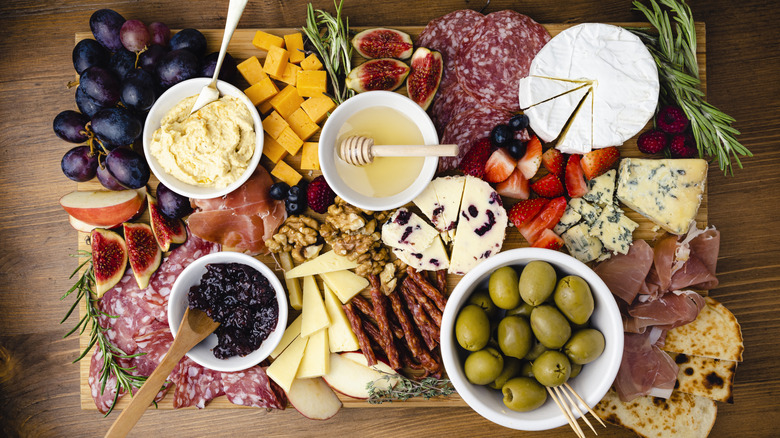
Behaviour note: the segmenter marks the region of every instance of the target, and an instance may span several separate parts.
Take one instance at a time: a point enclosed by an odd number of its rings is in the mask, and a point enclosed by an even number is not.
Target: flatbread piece
[[[701,356],[724,360],[741,361],[744,348],[741,328],[735,316],[723,305],[710,297],[705,297],[706,304],[695,320],[688,324],[672,329],[667,332],[665,343],[663,350],[670,352],[682,353],[692,356]]]
[[[675,389],[681,392],[706,397],[717,401],[733,403],[733,383],[737,365],[737,361],[724,360],[674,353],[669,353],[679,366],[678,379]]]

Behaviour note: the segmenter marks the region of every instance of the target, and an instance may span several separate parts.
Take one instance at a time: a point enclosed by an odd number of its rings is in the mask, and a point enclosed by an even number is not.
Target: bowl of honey
[[[409,203],[423,191],[433,178],[438,166],[438,158],[434,156],[422,157],[374,157],[373,162],[363,166],[350,165],[339,156],[339,146],[344,139],[353,136],[361,136],[373,139],[375,145],[438,145],[438,135],[432,122],[424,110],[412,100],[400,94],[386,91],[371,91],[356,95],[338,106],[332,113],[323,127],[319,141],[319,158],[321,169],[326,180],[335,193],[347,202],[360,208],[373,211],[389,210]]]

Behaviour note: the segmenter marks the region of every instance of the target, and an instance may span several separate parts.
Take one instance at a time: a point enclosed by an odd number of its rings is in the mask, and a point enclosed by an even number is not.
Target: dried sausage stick
[[[439,330],[432,322],[428,316],[423,310],[422,306],[415,300],[413,295],[408,288],[402,285],[401,292],[410,310],[420,332],[429,350],[434,350],[439,341]]]
[[[447,294],[447,282],[446,275],[447,271],[443,269],[435,271],[435,278],[436,288],[443,294]]]
[[[437,306],[443,313],[446,305],[446,298],[434,287],[415,270],[412,267],[407,268],[407,273],[412,280],[419,286],[423,293],[435,302]]]
[[[408,278],[402,284],[410,291],[417,302],[422,305],[422,306],[438,327],[441,327],[442,317],[442,313],[420,289],[412,279]]]
[[[355,311],[351,301],[343,305],[346,314],[349,320],[350,325],[358,340],[361,349],[367,360],[369,366],[376,364],[376,357],[368,339],[363,329],[362,322],[360,318]]]
[[[376,320],[377,326],[384,340],[383,347],[386,353],[390,366],[394,369],[400,369],[401,365],[398,352],[393,341],[393,334],[390,327],[390,323],[387,315],[386,298],[382,292],[378,277],[372,274],[369,278],[371,285],[371,294],[374,311],[374,319]]]
[[[419,361],[423,368],[428,372],[433,373],[439,370],[440,366],[430,354],[430,353],[421,346],[420,341],[408,316],[404,310],[401,300],[398,293],[390,293],[389,297],[392,307],[400,323],[404,330],[404,336],[411,355]]]
[[[366,316],[372,318],[376,318],[372,305],[361,295],[356,295],[350,300],[358,309],[362,313]],[[401,339],[404,337],[403,330],[400,326],[397,325],[394,321],[390,321],[391,328],[396,338]]]

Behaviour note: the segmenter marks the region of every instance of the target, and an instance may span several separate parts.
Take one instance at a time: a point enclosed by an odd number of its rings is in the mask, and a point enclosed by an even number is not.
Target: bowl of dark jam
[[[218,371],[239,371],[256,365],[265,359],[279,343],[287,323],[288,307],[285,291],[280,281],[270,268],[255,258],[244,254],[232,252],[218,252],[201,257],[186,267],[176,280],[171,290],[168,306],[169,325],[173,334],[177,332],[185,311],[188,307],[202,310],[220,324],[216,331],[188,352],[187,356],[200,365]]]

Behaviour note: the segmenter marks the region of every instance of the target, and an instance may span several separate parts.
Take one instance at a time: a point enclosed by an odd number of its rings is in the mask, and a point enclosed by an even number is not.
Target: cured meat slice
[[[654,326],[660,329],[667,330],[687,324],[695,320],[705,303],[704,297],[693,291],[686,290],[666,293],[656,299],[651,299],[645,302],[634,303],[628,310],[628,314],[636,320],[635,326],[639,331],[649,326]]]
[[[174,408],[178,408],[194,406],[202,410],[208,402],[217,397],[225,394],[221,380],[222,373],[205,368],[199,365],[187,357],[184,357],[178,366],[180,371],[172,377],[175,386],[173,404]]]
[[[439,51],[442,55],[444,66],[440,90],[456,82],[455,63],[460,48],[468,45],[471,41],[473,29],[484,20],[485,16],[478,12],[467,9],[455,11],[430,21],[420,34],[416,45]]]
[[[107,330],[106,335],[110,342],[127,354],[133,354],[137,348],[136,343],[133,338],[143,329],[156,321],[155,316],[146,308],[142,304],[143,300],[131,270],[129,268],[123,277],[117,285],[105,293],[98,303],[98,307],[101,313],[98,317],[99,325]]]
[[[113,375],[109,376],[104,387],[100,380],[101,373],[104,363],[104,356],[101,350],[97,348],[91,359],[88,381],[92,397],[99,412],[104,414],[110,411],[116,397],[117,385],[117,378]],[[123,396],[124,392],[118,396]]]
[[[482,22],[473,28],[470,35],[465,39],[469,42],[463,45],[457,54],[456,67],[458,81],[464,89],[481,100],[484,104],[496,106],[505,110],[515,112],[520,110],[517,94],[520,80],[528,75],[531,63],[535,55],[551,38],[546,29],[531,18],[511,10],[504,10],[487,15]]]
[[[432,120],[441,138],[444,135],[445,129],[450,120],[456,115],[466,110],[475,108],[476,106],[480,106],[479,101],[470,94],[463,90],[457,82],[453,82],[445,88],[440,87],[440,90],[430,110]]]
[[[438,171],[441,172],[451,169],[455,169],[458,165],[463,157],[477,140],[488,137],[492,129],[498,124],[508,122],[512,115],[510,112],[492,107],[478,107],[471,110],[461,112],[453,117],[448,124],[443,135],[441,144],[458,144],[459,148],[459,152],[457,157],[440,157]]]
[[[282,389],[268,378],[264,368],[259,366],[255,366],[238,372],[225,372],[221,373],[221,380],[222,388],[229,401],[237,405],[248,406],[252,406],[261,408],[284,409],[286,405],[287,400]]]
[[[653,249],[643,240],[636,240],[630,247],[629,251],[626,255],[620,254],[616,255],[596,266],[594,270],[605,283],[613,294],[630,304],[643,286],[652,265],[654,256]]]
[[[657,346],[659,331],[651,330],[642,334],[624,333],[624,350],[621,365],[614,384],[620,399],[627,402],[643,395],[647,395],[653,392],[657,394],[664,393],[671,393],[676,382],[678,367],[674,360]]]
[[[137,353],[144,353],[141,355],[137,356],[132,359],[132,363],[138,375],[147,376],[151,375],[167,353],[173,341],[173,337],[168,326],[161,328],[161,329],[137,336],[135,340],[137,344]],[[170,374],[175,375],[178,371],[178,365]]]
[[[654,254],[653,259],[653,266],[647,278],[647,282],[658,287],[651,288],[655,293],[668,291],[670,286],[672,274],[672,269],[675,258],[675,251],[677,247],[677,236],[673,235],[668,235],[656,243],[653,249]]]

